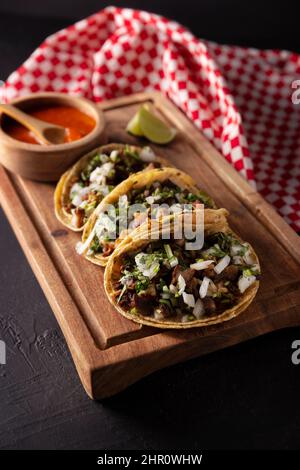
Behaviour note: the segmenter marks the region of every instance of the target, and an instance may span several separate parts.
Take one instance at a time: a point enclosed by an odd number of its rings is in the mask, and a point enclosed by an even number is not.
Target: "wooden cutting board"
[[[182,113],[170,102],[158,93],[132,95],[99,104],[105,113],[107,138],[110,142],[142,143],[125,132],[126,125],[142,102],[153,102],[166,121],[178,129],[178,135],[172,143],[165,147],[153,146],[156,152],[169,159],[174,165],[192,175],[198,184],[214,198],[218,206],[227,208],[230,212],[230,224],[234,230],[253,245],[260,259],[262,270],[261,286],[253,304],[237,318],[219,325],[185,331],[163,331],[141,326],[122,317],[115,311],[106,298],[103,286],[103,270],[78,256],[74,247],[81,236],[66,229],[55,218],[53,207],[54,185],[24,180],[0,168],[0,183],[1,204],[36,276],[44,291],[66,339],[84,387],[91,398],[100,399],[115,394],[142,377],[158,369],[235,344],[280,328],[300,325],[300,238],[273,209],[225,160]]]

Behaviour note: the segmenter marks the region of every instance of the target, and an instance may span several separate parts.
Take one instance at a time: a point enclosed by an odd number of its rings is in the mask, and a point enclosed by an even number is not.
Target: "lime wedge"
[[[143,133],[140,127],[139,120],[139,112],[137,112],[129,122],[127,126],[126,130],[133,135],[139,137],[139,136],[142,137],[143,135]]]
[[[162,144],[166,144],[172,141],[176,134],[176,130],[167,126],[166,124],[152,113],[143,105],[138,112],[138,123],[143,135],[153,143]]]
[[[167,124],[160,120],[156,115],[152,113],[148,105],[144,104],[128,123],[126,130],[135,136],[140,137],[145,137],[149,140],[154,143],[161,144],[166,144],[172,141],[176,134],[176,130],[167,126]]]

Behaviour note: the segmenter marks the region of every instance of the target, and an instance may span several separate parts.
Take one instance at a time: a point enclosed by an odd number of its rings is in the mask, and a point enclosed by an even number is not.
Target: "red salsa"
[[[50,106],[44,106],[29,111],[28,113],[32,116],[52,124],[60,125],[66,128],[65,143],[72,142],[81,139],[92,131],[95,126],[95,120],[75,107],[58,105],[54,105]],[[40,144],[40,143],[32,132],[23,126],[10,118],[5,120],[3,127],[4,131],[13,138],[26,143],[35,144]]]

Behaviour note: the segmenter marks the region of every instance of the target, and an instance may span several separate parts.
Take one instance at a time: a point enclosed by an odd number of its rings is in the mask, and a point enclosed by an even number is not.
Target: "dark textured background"
[[[291,364],[291,342],[300,337],[299,329],[281,331],[156,373],[133,386],[118,396],[100,403],[94,403],[86,396],[80,383],[62,335],[44,295],[36,281],[2,212],[0,212],[0,300],[0,338],[6,341],[8,349],[8,364],[0,367],[0,448],[27,449],[55,448],[60,449],[138,449],[287,448],[299,448],[300,422],[299,400],[300,384],[300,368]],[[293,2],[251,2],[211,0],[177,2],[160,0],[159,2],[114,2],[119,5],[136,6],[161,13],[184,23],[198,36],[216,41],[261,47],[287,48],[300,52],[299,11]],[[23,61],[45,36],[110,3],[97,0],[50,0],[42,2],[34,1],[0,0],[0,79],[5,79],[8,74]]]

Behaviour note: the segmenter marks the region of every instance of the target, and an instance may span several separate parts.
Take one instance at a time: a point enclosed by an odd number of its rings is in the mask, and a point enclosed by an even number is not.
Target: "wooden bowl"
[[[82,138],[73,142],[56,145],[37,145],[23,142],[15,139],[3,131],[3,113],[0,113],[0,163],[11,172],[16,173],[26,178],[38,181],[57,181],[64,171],[66,171],[78,158],[101,144],[104,140],[103,132],[105,123],[102,111],[93,103],[83,98],[70,96],[66,94],[47,92],[31,94],[13,101],[11,103],[25,111],[40,105],[65,105],[77,108],[81,111],[90,116],[95,120],[95,127],[91,132]]]

